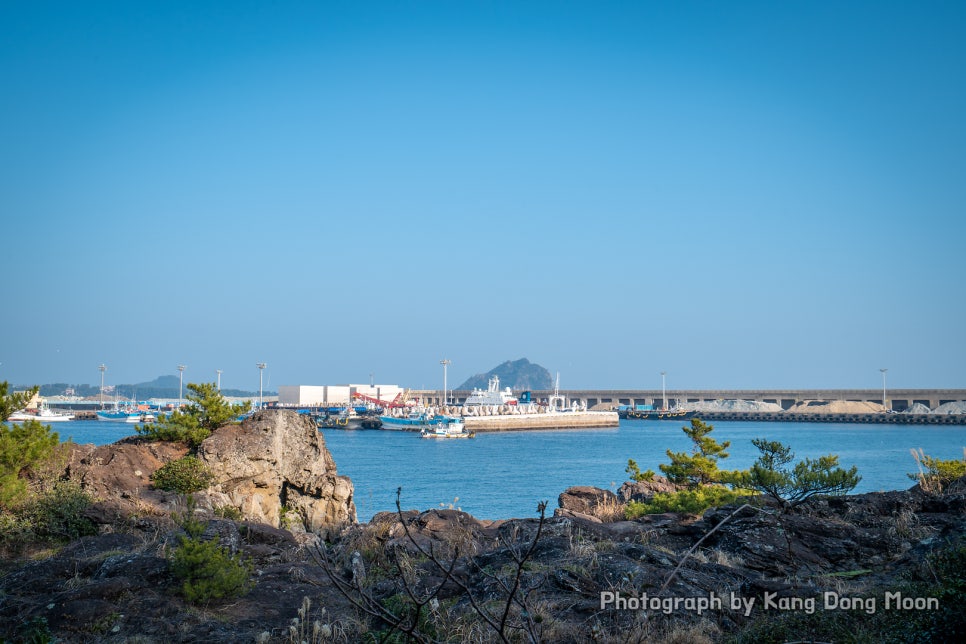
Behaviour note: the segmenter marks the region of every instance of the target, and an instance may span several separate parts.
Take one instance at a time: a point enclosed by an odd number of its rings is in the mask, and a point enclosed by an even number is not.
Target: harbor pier
[[[661,389],[628,390],[561,390],[558,395],[566,397],[567,401],[575,401],[587,409],[609,409],[624,405],[652,405],[657,408],[663,407],[665,395],[670,408],[680,404],[724,400],[745,400],[778,404],[785,411],[804,401],[838,401],[883,403],[883,389],[812,389],[790,390],[667,390],[663,393]],[[886,389],[885,394],[885,406],[889,411],[902,412],[918,402],[932,409],[949,402],[966,401],[966,389]],[[443,404],[443,390],[413,390],[411,394],[420,398],[426,404]],[[451,404],[461,404],[472,392],[464,390],[450,390],[445,393]],[[534,400],[547,400],[555,393],[551,390],[536,390],[531,392]]]

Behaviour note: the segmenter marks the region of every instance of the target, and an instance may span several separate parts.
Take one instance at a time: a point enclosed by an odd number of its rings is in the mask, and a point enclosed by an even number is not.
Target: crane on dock
[[[357,400],[373,404],[379,407],[386,408],[402,408],[414,405],[415,402],[409,400],[409,389],[399,392],[393,400],[389,402],[357,392],[352,394],[352,397]]]

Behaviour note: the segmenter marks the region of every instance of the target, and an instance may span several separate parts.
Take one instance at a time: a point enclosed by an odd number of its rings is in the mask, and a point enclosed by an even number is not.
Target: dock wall
[[[464,417],[464,425],[467,431],[476,432],[492,432],[522,430],[545,429],[603,428],[619,426],[619,418],[617,412],[566,412],[558,413],[480,416],[475,416]]]
[[[666,395],[669,408],[679,404],[720,400],[745,400],[776,403],[786,410],[803,401],[846,401],[883,403],[883,396],[887,408],[899,412],[907,409],[917,402],[933,409],[946,402],[966,401],[966,389],[888,389],[884,392],[880,389],[753,390],[660,390],[563,390],[559,393],[569,401],[577,401],[585,408],[612,408],[622,405],[651,405],[660,408]],[[412,395],[419,397],[427,404],[440,404],[444,393],[440,390],[412,390]],[[451,390],[446,393],[449,400],[461,403],[471,392],[463,390]],[[532,391],[534,400],[549,399],[553,391]]]

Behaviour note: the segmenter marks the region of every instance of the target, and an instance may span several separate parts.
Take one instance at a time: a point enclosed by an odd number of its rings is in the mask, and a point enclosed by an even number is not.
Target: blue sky
[[[957,2],[276,2],[3,3],[0,7],[0,210],[3,214],[4,314],[0,320],[0,381],[98,383],[98,364],[108,364],[107,383],[144,382],[186,364],[185,381],[213,381],[221,368],[223,387],[257,388],[259,361],[271,386],[378,381],[413,387],[442,387],[441,358],[449,358],[449,385],[521,356],[559,373],[563,388],[658,388],[665,370],[669,388],[880,387],[882,366],[892,387],[966,387],[964,207],[966,203],[966,7]]]

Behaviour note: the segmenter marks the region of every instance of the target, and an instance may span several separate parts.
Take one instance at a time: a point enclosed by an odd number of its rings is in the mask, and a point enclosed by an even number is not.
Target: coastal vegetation
[[[966,475],[966,448],[964,448],[964,459],[941,460],[924,454],[922,450],[911,450],[912,455],[919,467],[919,472],[907,475],[913,480],[917,482],[924,492],[939,493],[955,480]]]
[[[180,591],[186,600],[192,603],[205,605],[216,600],[225,600],[243,595],[251,589],[252,566],[240,558],[232,555],[226,547],[220,545],[217,540],[207,540],[204,536],[208,523],[194,517],[195,506],[194,499],[189,495],[187,499],[187,509],[178,522],[185,533],[178,536],[178,544],[173,549],[170,556],[172,574],[181,581]]]
[[[23,391],[15,392],[11,392],[9,384],[6,380],[0,383],[0,422],[7,421],[11,414],[24,408],[39,390],[36,386]]]
[[[731,445],[729,441],[719,443],[710,436],[714,427],[694,417],[682,430],[694,444],[691,452],[666,451],[670,463],[658,465],[667,481],[678,488],[674,491],[655,493],[649,501],[629,501],[624,514],[630,520],[646,514],[677,512],[696,514],[709,508],[734,502],[741,498],[756,493],[747,489],[748,471],[731,471],[719,469],[718,462],[729,457],[725,450]],[[627,471],[635,481],[652,481],[656,473],[649,471],[640,473],[637,463],[629,459]]]
[[[807,458],[789,467],[795,457],[791,449],[779,442],[759,438],[751,441],[761,454],[749,470],[721,470],[717,464],[728,456],[729,440],[720,443],[710,436],[714,427],[696,418],[682,429],[694,445],[690,453],[666,450],[671,463],[659,465],[667,481],[679,489],[657,492],[647,501],[630,500],[625,509],[626,518],[632,519],[647,514],[674,512],[697,514],[709,508],[733,503],[744,497],[764,494],[778,502],[785,508],[797,506],[816,495],[843,495],[854,489],[861,479],[855,466],[847,470],[838,466],[838,457],[832,454],[813,459]],[[626,470],[636,482],[652,481],[655,475],[651,470],[641,473],[636,462],[630,459]],[[955,465],[944,465],[945,471],[952,474],[958,471]],[[935,475],[925,474],[929,481],[947,480]],[[932,461],[924,461],[931,472],[937,467]]]
[[[786,507],[795,507],[815,495],[845,495],[857,486],[861,479],[855,466],[848,470],[838,467],[838,456],[828,455],[815,459],[807,458],[799,462],[790,470],[786,467],[795,459],[790,448],[778,442],[758,438],[751,442],[762,452],[750,470],[747,483],[750,488],[768,495]]]
[[[156,470],[150,477],[155,487],[162,490],[175,492],[181,494],[188,494],[206,489],[213,482],[214,477],[207,465],[196,456],[190,454],[181,458],[168,462]]]
[[[156,422],[137,426],[137,432],[150,440],[182,442],[194,449],[218,427],[233,421],[250,410],[250,403],[230,404],[218,390],[215,383],[189,383],[187,387],[189,391],[187,396],[188,404],[166,416],[160,417]]]
[[[75,483],[62,480],[60,476],[71,443],[61,443],[58,434],[35,419],[9,425],[0,423],[0,547],[4,552],[17,551],[53,543],[61,543],[94,532],[93,524],[83,516],[83,512],[94,500]],[[10,393],[6,382],[0,384],[0,415],[4,420],[14,411],[23,407],[36,392],[36,388],[24,392]]]

